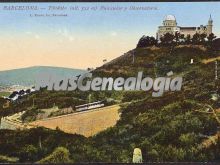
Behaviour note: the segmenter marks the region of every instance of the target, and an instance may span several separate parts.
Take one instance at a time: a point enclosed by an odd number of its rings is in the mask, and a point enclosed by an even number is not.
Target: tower
[[[166,15],[163,21],[163,26],[168,27],[176,27],[177,26],[177,22],[175,16],[171,15]]]
[[[166,15],[164,18],[162,26],[159,26],[158,29],[157,34],[157,38],[159,41],[161,37],[167,33],[173,34],[174,36],[175,32],[179,31],[179,27],[177,26],[177,22],[175,16],[171,15]]]
[[[210,13],[210,17],[208,21],[207,30],[207,35],[210,35],[212,32],[213,25],[213,21]]]

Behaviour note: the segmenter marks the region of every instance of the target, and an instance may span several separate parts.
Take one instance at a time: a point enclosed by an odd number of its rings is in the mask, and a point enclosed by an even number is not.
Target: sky
[[[33,66],[52,66],[72,68],[82,69],[93,68],[103,65],[103,60],[106,59],[109,61],[119,56],[136,47],[138,41],[142,35],[156,36],[157,27],[162,24],[163,18],[167,15],[171,14],[175,16],[179,26],[195,26],[206,25],[211,13],[214,23],[213,31],[219,38],[220,34],[220,2],[196,2],[192,3],[188,2],[175,3],[171,2],[138,3],[130,2],[128,3],[51,3],[0,3],[0,59],[1,61],[0,70],[8,70],[17,68],[21,68]],[[37,10],[4,10],[13,6],[37,6]],[[117,7],[127,8],[127,10],[99,10],[104,7],[106,8]],[[130,7],[149,7],[153,10],[130,10]],[[59,6],[67,8],[63,10],[48,10]],[[63,14],[68,16],[46,16],[46,14]],[[71,10],[69,8],[76,9],[77,5],[79,10]],[[81,10],[82,8],[87,10]],[[39,16],[40,14],[45,16]]]

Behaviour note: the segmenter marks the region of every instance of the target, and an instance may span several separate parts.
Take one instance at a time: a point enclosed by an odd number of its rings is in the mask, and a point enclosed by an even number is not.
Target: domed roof
[[[176,21],[176,20],[175,16],[171,15],[166,15],[164,19],[164,21],[168,20],[175,21]]]

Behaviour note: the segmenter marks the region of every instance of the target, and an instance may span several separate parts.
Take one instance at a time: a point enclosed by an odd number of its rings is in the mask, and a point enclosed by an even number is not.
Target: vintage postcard
[[[209,162],[220,163],[220,62],[220,2],[93,2],[39,3],[35,2],[29,3],[5,3],[0,3],[0,120],[0,163],[36,163],[40,164],[49,163],[53,164],[64,163],[122,163]]]

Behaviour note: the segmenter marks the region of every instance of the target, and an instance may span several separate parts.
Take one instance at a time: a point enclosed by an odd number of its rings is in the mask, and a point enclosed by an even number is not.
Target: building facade
[[[211,14],[207,24],[208,25],[201,25],[198,27],[182,27],[177,25],[177,22],[175,16],[171,15],[166,15],[163,21],[163,25],[158,27],[158,30],[156,36],[156,37],[159,41],[163,35],[164,36],[167,32],[168,33],[175,35],[176,31],[177,32],[184,35],[184,37],[190,35],[191,38],[196,33],[200,34],[204,34],[203,33],[207,35],[207,36],[212,33],[213,25],[213,21],[211,16]]]

